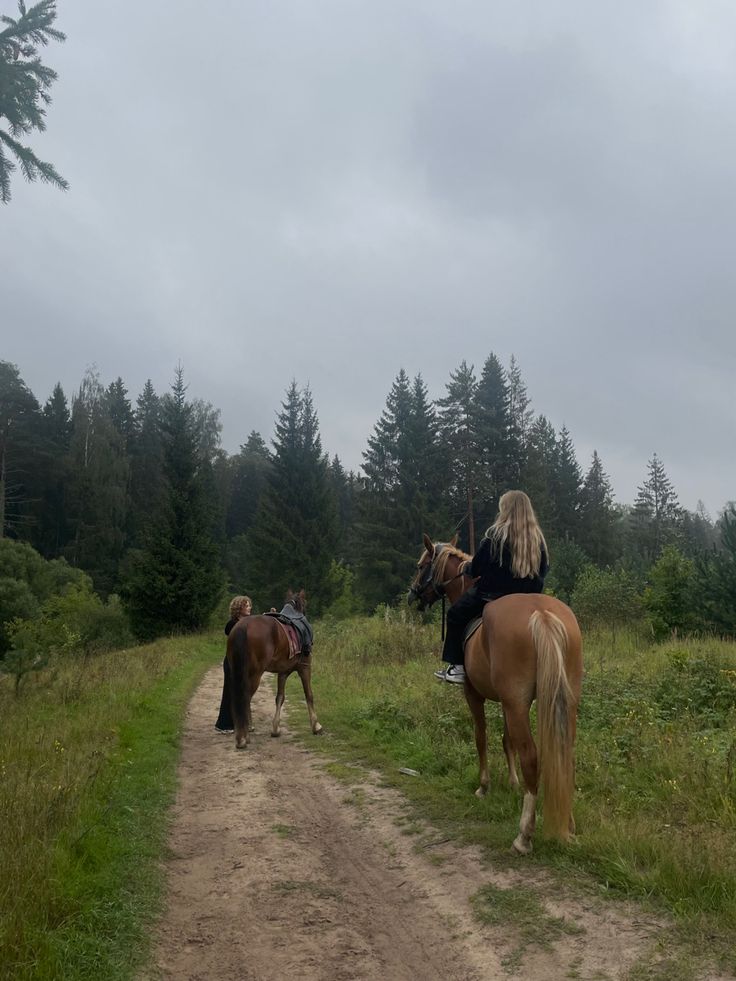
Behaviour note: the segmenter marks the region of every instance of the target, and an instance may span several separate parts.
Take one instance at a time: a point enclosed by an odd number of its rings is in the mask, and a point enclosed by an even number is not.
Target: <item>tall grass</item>
[[[20,697],[14,697],[10,678],[0,685],[0,977],[16,979],[113,979],[129,977],[146,950],[146,927],[159,901],[159,862],[165,842],[166,810],[172,799],[183,705],[206,666],[215,663],[222,650],[221,640],[188,637],[84,659],[67,658],[23,685]]]
[[[571,847],[558,846],[537,835],[535,861],[591,873],[605,891],[652,899],[676,915],[684,932],[707,936],[709,949],[719,948],[733,968],[736,962],[736,645],[714,640],[680,640],[653,646],[636,633],[622,632],[612,647],[610,635],[584,637],[586,669],[578,730],[575,814],[579,836]],[[499,706],[488,706],[492,792],[482,801],[472,796],[478,777],[471,722],[461,689],[436,682],[431,673],[438,663],[438,630],[396,615],[379,619],[321,624],[317,632],[314,686],[320,718],[331,736],[324,744],[329,753],[351,752],[382,768],[435,819],[451,826],[457,835],[485,845],[504,857],[518,828],[520,798],[507,787]],[[419,780],[398,776],[400,765],[421,771]]]

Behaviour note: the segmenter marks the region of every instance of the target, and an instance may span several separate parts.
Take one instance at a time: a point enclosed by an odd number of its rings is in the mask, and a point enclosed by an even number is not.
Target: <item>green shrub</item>
[[[694,717],[706,728],[720,728],[727,725],[736,707],[736,670],[723,658],[716,655],[692,654],[680,647],[667,652],[668,664],[654,686],[654,696],[659,707],[660,715],[666,719],[677,720],[686,715]]]
[[[662,554],[649,572],[649,583],[644,594],[644,604],[649,614],[655,637],[661,639],[673,632],[687,633],[697,628],[697,622],[693,607],[694,563],[681,554],[676,547],[670,545],[665,548]]]
[[[578,579],[570,601],[573,610],[585,628],[604,626],[611,631],[612,641],[615,647],[617,629],[625,624],[640,621],[643,616],[642,602],[630,573],[626,570],[604,570],[590,565],[585,567]]]

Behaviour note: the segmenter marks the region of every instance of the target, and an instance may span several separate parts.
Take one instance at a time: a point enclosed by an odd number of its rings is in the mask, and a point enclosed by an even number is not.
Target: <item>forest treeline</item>
[[[612,620],[647,613],[655,629],[736,631],[736,512],[728,503],[717,519],[684,509],[659,457],[642,462],[642,482],[633,505],[616,503],[599,453],[580,465],[570,432],[534,410],[516,360],[505,368],[492,352],[478,372],[464,361],[450,374],[442,395],[432,399],[422,378],[399,370],[363,452],[362,473],[350,472],[323,448],[311,391],[292,380],[278,409],[271,445],[256,430],[246,434],[238,452],[230,455],[221,447],[220,411],[210,403],[189,396],[182,368],[176,369],[169,392],[156,392],[149,380],[134,401],[120,377],[105,386],[92,368],[69,397],[59,383],[41,405],[13,363],[0,363],[0,625],[25,622],[57,592],[47,587],[34,591],[32,575],[21,570],[37,560],[51,562],[55,577],[99,607],[103,619],[126,618],[138,638],[203,626],[226,591],[251,593],[257,609],[279,605],[288,586],[307,588],[311,613],[347,616],[393,602],[405,592],[426,531],[440,541],[459,533],[460,545],[471,552],[495,514],[499,496],[506,488],[522,488],[530,495],[549,541],[551,558],[550,589],[584,611],[608,609]],[[13,626],[3,628],[0,645],[6,652],[12,644]]]

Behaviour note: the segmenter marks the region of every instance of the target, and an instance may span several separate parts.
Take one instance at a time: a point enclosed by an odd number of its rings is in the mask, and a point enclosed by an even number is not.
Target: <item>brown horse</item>
[[[280,734],[280,715],[285,696],[285,687],[288,676],[295,671],[299,674],[304,691],[312,732],[316,735],[323,731],[315,713],[311,683],[311,655],[292,656],[286,631],[274,616],[266,615],[251,615],[240,619],[233,627],[228,637],[227,656],[231,670],[233,719],[235,723],[236,749],[245,749],[249,740],[248,732],[252,731],[251,700],[265,671],[276,673],[278,677],[275,714],[273,719],[271,735],[277,738]],[[304,590],[296,594],[289,593],[286,601],[292,603],[297,611],[303,613],[306,605]]]
[[[544,791],[544,827],[547,835],[565,841],[575,829],[571,806],[574,788],[574,745],[582,676],[581,634],[575,616],[562,601],[544,594],[511,594],[485,604],[481,625],[465,644],[465,694],[473,718],[480,769],[480,785],[475,795],[484,797],[489,787],[485,701],[489,699],[501,703],[504,721],[503,745],[512,787],[519,787],[514,755],[519,755],[525,790],[520,828],[512,847],[521,854],[531,853],[540,776]],[[445,594],[452,603],[472,584],[471,578],[459,572],[461,563],[471,558],[450,543],[434,543],[424,534],[425,548],[410,588],[409,599],[423,609]],[[538,751],[530,728],[529,711],[536,697]]]

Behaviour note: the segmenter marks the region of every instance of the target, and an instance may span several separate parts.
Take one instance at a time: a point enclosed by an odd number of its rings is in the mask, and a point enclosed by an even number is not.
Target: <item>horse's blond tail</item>
[[[529,623],[537,658],[537,729],[541,779],[544,790],[544,830],[548,836],[564,840],[570,836],[574,776],[572,714],[575,710],[572,691],[566,675],[565,658],[569,641],[567,630],[561,619],[549,611],[536,610],[531,616]]]

